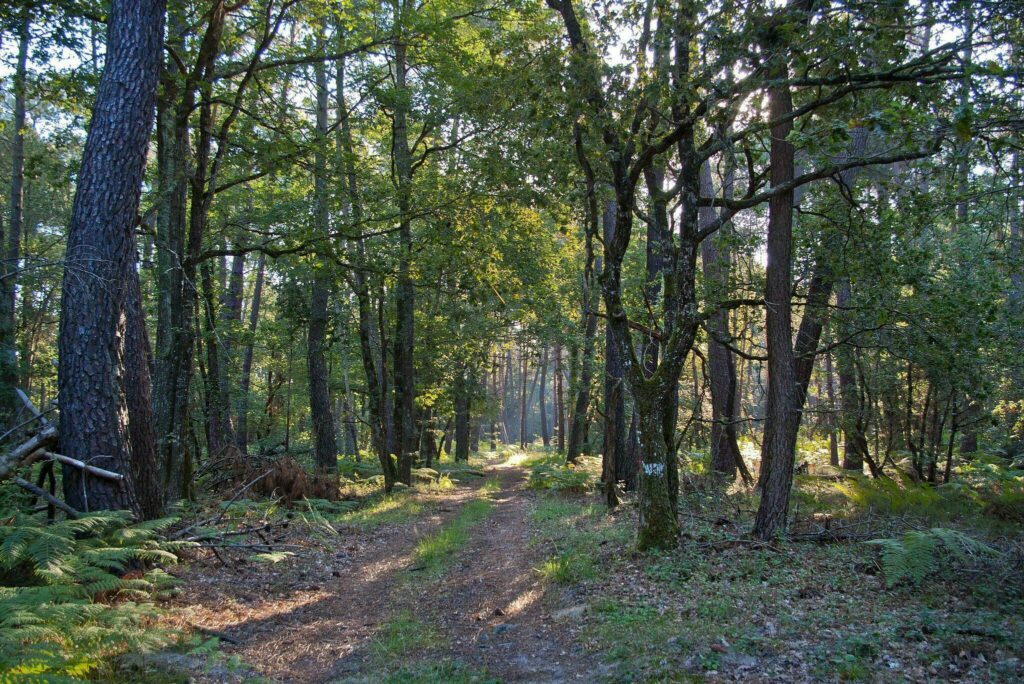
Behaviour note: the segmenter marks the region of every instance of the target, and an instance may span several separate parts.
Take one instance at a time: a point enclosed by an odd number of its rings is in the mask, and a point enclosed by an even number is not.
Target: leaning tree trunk
[[[68,235],[58,347],[59,353],[58,383],[61,412],[61,447],[64,454],[118,472],[132,474],[130,415],[124,388],[135,372],[148,373],[147,363],[125,372],[127,357],[133,347],[125,322],[131,297],[135,256],[134,229],[137,217],[163,47],[164,0],[113,0],[109,19],[106,61],[93,111],[79,175]],[[66,503],[79,510],[133,508],[138,514],[158,505],[138,499],[145,493],[130,476],[123,484],[99,478],[84,478],[78,469],[65,468],[63,478]]]

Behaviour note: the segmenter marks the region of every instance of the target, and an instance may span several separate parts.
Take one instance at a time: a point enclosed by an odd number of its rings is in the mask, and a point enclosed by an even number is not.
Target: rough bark
[[[108,27],[107,54],[81,164],[68,235],[58,347],[59,351],[58,385],[62,419],[60,427],[62,454],[124,474],[133,473],[130,420],[124,385],[133,375],[125,371],[126,354],[133,354],[126,314],[134,268],[134,233],[153,114],[163,42],[164,4],[163,0],[113,0]],[[125,486],[105,479],[83,477],[79,470],[65,467],[63,478],[65,501],[78,511],[131,508],[141,515],[153,502],[138,501],[143,492],[130,477]],[[133,371],[149,371],[144,363]]]

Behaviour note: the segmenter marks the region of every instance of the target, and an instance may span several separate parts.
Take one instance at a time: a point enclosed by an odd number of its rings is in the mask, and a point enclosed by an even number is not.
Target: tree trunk
[[[350,271],[350,283],[357,299],[360,354],[367,386],[367,411],[369,415],[371,445],[381,465],[385,481],[385,491],[390,492],[397,479],[396,467],[391,457],[389,429],[390,417],[388,407],[383,348],[375,319],[373,302],[364,269],[367,261],[363,239],[357,236],[355,243],[357,267]],[[345,191],[343,195],[342,212],[356,227],[362,224],[362,206],[360,197],[350,119],[345,98],[345,59],[338,61],[336,71],[336,107],[341,124],[338,128],[337,145],[339,164],[345,179]],[[342,42],[344,33],[337,29],[337,41]]]
[[[243,455],[247,454],[249,397],[256,330],[258,326],[264,280],[265,254],[261,253],[258,259],[252,297],[250,305],[247,336],[242,360],[238,412],[236,423],[236,437],[239,450]]]
[[[618,501],[615,488],[618,480],[625,478],[625,412],[623,387],[624,379],[623,354],[618,344],[610,325],[605,324],[604,408],[604,436],[602,466],[602,479],[606,504],[611,508],[617,507]],[[612,241],[616,230],[614,205],[607,208],[603,226],[603,239],[606,243]]]
[[[329,376],[326,361],[328,310],[329,290],[332,284],[325,264],[315,264],[310,299],[310,314],[307,341],[307,362],[310,399],[310,413],[314,436],[314,459],[316,470],[320,473],[333,474],[337,472],[337,455],[336,432],[330,401]],[[314,66],[316,85],[316,130],[318,142],[314,156],[314,232],[327,239],[330,232],[327,193],[326,145],[328,132],[328,95],[326,68],[322,62],[317,62]],[[322,33],[318,38],[318,44],[323,47]]]
[[[220,337],[216,322],[217,318],[214,311],[215,296],[212,276],[209,261],[204,261],[200,267],[202,287],[204,296],[205,330],[204,344],[207,358],[205,383],[206,397],[206,421],[208,440],[207,448],[211,456],[221,456],[227,447],[235,443],[231,430],[229,417],[230,409],[228,397],[224,393],[225,386],[221,381],[223,373],[219,341]]]
[[[738,468],[747,482],[750,478],[738,446],[736,430],[736,413],[735,400],[737,383],[735,362],[732,352],[716,338],[729,339],[728,312],[719,308],[710,318],[708,326],[712,333],[708,343],[708,370],[712,401],[711,464],[712,470],[733,479]],[[704,240],[701,246],[704,277],[715,298],[720,299],[727,295],[731,266],[731,255],[727,240],[728,236],[723,231],[718,234],[727,239],[719,241],[712,237]],[[710,163],[706,161],[701,168],[701,195],[707,197],[714,197],[714,191]],[[718,218],[712,207],[701,207],[699,217],[701,228],[706,227]],[[722,195],[732,195],[724,187]],[[731,187],[731,179],[727,179],[725,185]]]
[[[753,531],[755,538],[766,540],[785,529],[794,467],[797,427],[799,420],[792,334],[791,313],[793,193],[789,191],[773,195],[769,203],[766,280],[766,333],[769,379],[765,428],[763,439],[761,472],[759,483],[762,493]],[[777,122],[771,127],[770,180],[772,187],[790,182],[794,176],[794,148],[788,137],[794,125],[788,118],[793,109],[792,95],[787,84],[769,88],[769,118]],[[776,76],[786,77],[788,69],[784,64],[774,69]]]
[[[838,467],[840,463],[838,452],[838,444],[835,426],[835,413],[836,409],[834,383],[834,373],[831,352],[826,352],[825,357],[826,387],[829,413],[827,424],[828,428],[829,443],[830,463],[833,467]]]
[[[857,380],[854,351],[851,346],[843,344],[836,349],[836,367],[838,376],[842,413],[841,420],[844,436],[844,453],[842,465],[843,469],[862,472],[868,451],[867,439],[864,430],[864,407],[861,400]],[[849,282],[844,280],[838,287],[837,296],[837,304],[840,308],[849,307],[851,298]],[[844,337],[842,330],[839,337]]]
[[[583,280],[583,303],[582,326],[584,330],[584,341],[580,356],[579,372],[577,394],[571,415],[566,456],[567,462],[574,463],[579,457],[585,436],[587,413],[589,409],[590,395],[593,371],[597,322],[596,314],[599,303],[600,291],[597,285],[597,279],[602,269],[602,258],[593,256],[592,239],[588,235],[586,265]],[[614,215],[614,205],[609,204],[605,212],[605,220],[614,220],[609,218],[609,210]]]
[[[455,461],[467,462],[469,458],[470,424],[470,400],[466,368],[460,368],[456,375],[454,390],[455,416]]]
[[[0,270],[5,275],[0,281],[0,425],[11,427],[17,423],[19,404],[16,393],[18,381],[18,366],[16,332],[15,303],[23,228],[24,208],[24,151],[26,120],[26,97],[27,59],[30,40],[28,10],[21,10],[25,16],[18,28],[18,51],[13,80],[14,105],[10,154],[11,160],[10,208],[5,260],[5,265]]]
[[[414,348],[415,340],[414,327],[415,293],[411,273],[412,247],[411,218],[411,203],[412,163],[408,139],[407,122],[410,94],[407,84],[407,47],[399,31],[394,44],[395,106],[393,112],[393,151],[399,219],[399,261],[396,291],[397,308],[394,347],[395,422],[399,464],[398,477],[404,484],[411,484],[411,469],[417,446],[415,410]],[[404,19],[400,10],[395,22],[400,24]]]
[[[528,371],[528,361],[525,348],[521,346],[520,351],[521,377],[519,412],[519,444],[521,448],[525,449],[528,443],[527,432],[527,410],[528,406],[527,397]]]
[[[559,453],[565,453],[565,418],[564,395],[564,380],[562,364],[562,350],[561,343],[556,343],[555,350],[554,383],[555,381],[554,393],[556,418],[557,446]]]
[[[92,115],[76,189],[68,235],[60,322],[58,384],[62,418],[60,428],[62,454],[128,475],[149,464],[132,464],[131,439],[130,418],[144,412],[144,407],[128,408],[125,383],[149,371],[146,363],[138,364],[139,353],[130,339],[139,332],[137,324],[129,324],[132,285],[125,282],[136,275],[134,235],[163,47],[164,3],[160,0],[113,0],[109,19],[106,61]],[[64,468],[63,479],[65,501],[79,511],[132,508],[138,514],[160,507],[157,502],[139,500],[147,492],[130,476],[123,484],[99,478],[85,478],[79,469]],[[126,371],[126,360],[134,361],[132,371]]]
[[[550,446],[550,435],[548,427],[548,421],[546,405],[547,372],[548,360],[548,350],[545,346],[542,355],[540,369],[540,387],[539,402],[540,424],[541,434],[543,446],[546,448]]]

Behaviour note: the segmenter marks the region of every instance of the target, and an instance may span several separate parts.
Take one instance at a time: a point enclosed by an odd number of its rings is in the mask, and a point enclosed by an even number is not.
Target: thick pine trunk
[[[130,339],[140,332],[136,324],[127,323],[132,295],[135,253],[134,233],[151,126],[163,43],[164,3],[160,0],[112,0],[106,61],[91,119],[76,190],[68,235],[59,338],[59,386],[61,449],[68,456],[130,475],[135,467],[150,465],[131,463],[131,417],[145,413],[144,407],[128,408],[125,383],[148,370],[148,364],[139,361],[140,352]],[[99,478],[84,478],[77,468],[64,468],[63,480],[66,503],[79,510],[133,508],[138,514],[158,508],[158,503],[138,499],[148,495],[130,476],[124,484]],[[132,361],[132,371],[126,371],[126,361]]]

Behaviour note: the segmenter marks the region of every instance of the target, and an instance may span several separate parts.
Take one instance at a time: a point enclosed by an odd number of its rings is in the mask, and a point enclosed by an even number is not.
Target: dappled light
[[[578,0],[193,0],[9,0],[0,11],[0,682],[492,684],[498,682],[1024,682],[1024,2],[1001,0],[712,0],[585,2]]]

